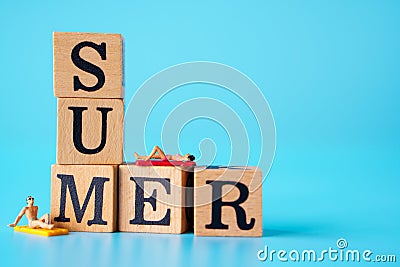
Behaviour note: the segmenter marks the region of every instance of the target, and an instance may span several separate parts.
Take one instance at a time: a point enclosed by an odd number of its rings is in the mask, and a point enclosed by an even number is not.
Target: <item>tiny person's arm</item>
[[[14,222],[14,223],[7,225],[11,227],[15,227],[19,222],[25,213],[26,209],[26,207],[22,208],[22,209],[16,218]]]

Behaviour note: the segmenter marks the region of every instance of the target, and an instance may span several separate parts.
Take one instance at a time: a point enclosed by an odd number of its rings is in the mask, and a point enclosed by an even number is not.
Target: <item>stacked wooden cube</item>
[[[53,37],[54,45],[54,94],[58,98],[57,133],[57,164],[52,166],[51,188],[51,219],[57,227],[67,228],[71,231],[83,231],[112,232],[117,230],[117,211],[118,165],[123,163],[123,128],[124,106],[123,99],[124,95],[123,80],[123,40],[120,34],[58,33],[54,33]]]
[[[58,99],[57,164],[52,166],[51,187],[51,220],[58,227],[67,228],[71,231],[110,232],[118,230],[128,232],[183,233],[193,225],[195,235],[216,236],[260,236],[262,232],[262,224],[261,171],[254,167],[203,168],[199,167],[182,168],[159,166],[139,166],[123,163],[123,119],[124,115],[123,52],[123,37],[118,34],[64,33],[54,33],[54,92]]]

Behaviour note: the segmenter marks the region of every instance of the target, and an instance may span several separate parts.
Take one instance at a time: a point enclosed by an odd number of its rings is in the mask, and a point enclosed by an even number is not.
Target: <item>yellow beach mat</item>
[[[14,231],[32,234],[44,236],[48,236],[67,235],[68,233],[68,229],[60,228],[54,228],[50,230],[49,229],[35,228],[31,228],[28,226],[15,226],[14,229]]]

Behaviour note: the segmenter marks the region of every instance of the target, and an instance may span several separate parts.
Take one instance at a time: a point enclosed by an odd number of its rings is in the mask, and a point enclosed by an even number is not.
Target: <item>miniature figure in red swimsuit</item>
[[[194,161],[195,157],[194,156],[190,154],[180,155],[181,154],[171,155],[165,154],[161,148],[155,145],[151,153],[147,156],[141,156],[134,152],[134,154],[137,159],[146,160],[146,161],[152,159],[160,159],[164,161],[166,160],[171,161],[171,160],[180,161]]]

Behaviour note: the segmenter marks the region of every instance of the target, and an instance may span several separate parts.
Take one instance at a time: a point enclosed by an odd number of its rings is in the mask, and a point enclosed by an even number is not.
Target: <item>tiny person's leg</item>
[[[157,151],[157,146],[155,146],[149,155],[146,157],[145,158],[146,161],[151,159],[155,154]]]
[[[137,159],[141,159],[142,160],[148,158],[146,156],[142,156],[138,155],[135,151],[134,154]]]
[[[55,226],[52,224],[48,224],[43,222],[39,220],[33,220],[30,225],[31,228],[35,228],[39,227],[45,229],[51,229]]]
[[[157,159],[161,158],[162,154],[163,156],[164,154],[161,149],[157,146],[154,146],[154,147],[152,151],[145,159],[146,160],[150,160],[152,158],[157,158]],[[161,150],[161,154],[160,152]]]
[[[166,157],[165,153],[160,149],[162,148],[160,148],[157,146],[156,146],[158,154],[160,159],[162,159],[166,158]]]
[[[38,219],[39,220],[47,224],[51,223],[50,222],[50,216],[49,214],[45,214]]]

